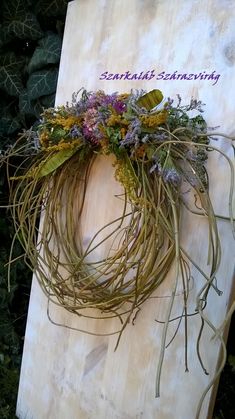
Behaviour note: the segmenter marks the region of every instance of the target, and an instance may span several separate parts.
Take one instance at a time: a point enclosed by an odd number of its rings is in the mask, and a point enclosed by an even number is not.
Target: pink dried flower
[[[99,131],[98,127],[99,121],[98,119],[99,115],[98,111],[94,108],[91,108],[86,111],[84,118],[83,129],[83,133],[84,137],[94,144],[98,144],[99,140]]]

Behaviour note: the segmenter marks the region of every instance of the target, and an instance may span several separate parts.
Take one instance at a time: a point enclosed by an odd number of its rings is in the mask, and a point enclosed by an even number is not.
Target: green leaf
[[[13,96],[19,96],[20,92],[23,90],[23,86],[21,78],[21,74],[20,71],[4,67],[0,67],[0,88],[7,92],[8,93]]]
[[[147,148],[147,151],[146,149],[148,159],[151,160],[153,156],[156,151],[156,147],[155,147],[151,145],[150,144]]]
[[[27,13],[23,16],[17,17],[9,23],[8,28],[9,32],[14,34],[17,38],[24,39],[29,39],[36,40],[42,37],[43,33],[35,15],[31,13]]]
[[[36,8],[36,12],[45,16],[61,16],[65,14],[67,8],[68,0],[38,0],[37,3]]]
[[[55,102],[55,93],[53,93],[53,94],[41,97],[40,100],[41,105],[45,108],[55,107],[54,106]]]
[[[25,62],[25,57],[21,56],[16,56],[13,52],[9,52],[2,55],[0,57],[0,66],[9,69],[20,69],[24,66]]]
[[[28,68],[29,73],[39,69],[49,64],[54,64],[58,63],[60,59],[61,51],[62,41],[59,35],[55,34],[51,34],[39,40],[39,46],[35,50],[33,55],[30,61]]]
[[[155,89],[151,91],[142,96],[137,100],[137,104],[139,107],[143,107],[148,110],[150,110],[157,106],[162,101],[163,97],[163,95],[161,91],[157,89]]]
[[[10,42],[14,37],[14,35],[10,32],[9,31],[8,25],[3,25],[5,24],[1,25],[0,26],[0,47],[1,47]]]
[[[25,63],[25,57],[16,57],[15,53],[10,52],[0,57],[0,87],[9,94],[13,96],[19,96],[19,95],[23,88],[21,70]]]
[[[49,69],[47,70],[42,70],[31,74],[28,80],[27,85],[28,94],[30,99],[35,99],[42,96],[48,95],[55,92],[56,90],[57,81],[58,75],[58,69]]]
[[[38,100],[31,100],[29,97],[27,89],[24,89],[21,93],[19,97],[19,107],[20,113],[28,115],[35,115],[38,119],[43,109]]]
[[[10,22],[15,19],[23,16],[25,13],[26,8],[27,4],[26,0],[4,0],[3,2],[2,9],[2,13],[4,21],[9,22]]]
[[[36,175],[40,178],[43,177],[51,173],[57,169],[59,167],[67,160],[71,157],[77,152],[77,148],[73,149],[67,150],[62,150],[53,155],[50,159],[45,161],[40,170],[39,174]]]
[[[58,141],[58,138],[62,138],[66,136],[67,132],[66,129],[65,129],[58,127],[55,126],[52,133],[51,133],[50,137],[53,143],[53,140]]]
[[[0,96],[0,103],[1,117],[4,116],[8,115],[9,114],[9,110],[11,106],[11,101],[9,104],[9,99],[6,95],[2,94]]]
[[[18,130],[21,126],[17,118],[13,118],[9,115],[10,116],[7,116],[0,118],[0,135],[8,135],[12,134]]]

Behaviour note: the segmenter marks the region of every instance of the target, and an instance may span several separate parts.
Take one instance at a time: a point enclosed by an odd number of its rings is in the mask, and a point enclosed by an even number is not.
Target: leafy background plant
[[[68,0],[2,0],[0,6],[0,150],[3,151],[14,142],[20,132],[36,123],[43,108],[53,106],[54,102],[65,18]],[[0,419],[15,418],[15,409],[21,361],[32,275],[21,257],[11,268],[11,289],[8,293],[7,282],[7,262],[14,231],[11,221],[9,212],[1,208],[0,213],[0,375]],[[229,419],[235,417],[235,409],[234,405],[235,391],[233,384],[235,373],[235,349],[232,345],[233,336],[231,331],[228,344],[229,358],[221,378],[214,413],[214,419]],[[4,169],[0,168],[0,201],[2,206],[8,202],[8,190]],[[20,245],[16,244],[13,257],[18,258],[22,252]]]
[[[64,0],[2,0],[0,4],[0,150],[2,151],[12,144],[23,129],[27,129],[37,121],[44,107],[53,106],[54,103],[66,10],[68,1]],[[7,284],[7,269],[5,265],[8,259],[11,243],[14,233],[9,212],[1,208],[0,213],[0,351],[0,419],[14,418],[21,360],[31,282],[32,275],[21,258],[11,267],[11,289],[8,293]],[[4,169],[0,168],[0,200],[2,206],[8,202],[8,189]],[[14,250],[14,257],[21,256],[22,250],[18,243]]]

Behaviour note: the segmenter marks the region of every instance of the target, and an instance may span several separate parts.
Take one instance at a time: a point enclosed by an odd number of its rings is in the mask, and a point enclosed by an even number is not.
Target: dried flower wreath
[[[222,154],[230,166],[231,182],[228,202],[231,226],[234,235],[234,223],[232,205],[234,182],[234,169],[231,161],[223,152],[212,145],[214,131],[208,132],[207,124],[202,116],[202,102],[192,99],[188,106],[183,106],[179,94],[176,106],[170,98],[164,102],[162,92],[156,89],[148,93],[138,91],[127,94],[114,93],[110,95],[100,91],[90,93],[83,89],[73,96],[72,104],[44,110],[38,127],[25,132],[5,157],[8,163],[19,155],[24,156],[24,162],[10,174],[11,208],[16,230],[16,236],[21,242],[27,256],[27,262],[34,271],[43,290],[49,299],[73,313],[93,318],[104,318],[119,317],[121,324],[117,344],[126,325],[139,308],[152,294],[167,275],[174,262],[176,269],[175,277],[162,338],[162,347],[157,374],[156,395],[159,395],[160,376],[166,342],[166,335],[178,282],[183,281],[183,318],[187,325],[187,301],[189,293],[190,265],[194,265],[206,282],[197,297],[197,313],[201,316],[202,324],[199,334],[197,349],[202,368],[206,371],[200,355],[199,344],[204,324],[208,324],[216,334],[216,329],[204,314],[208,293],[212,286],[219,294],[215,279],[221,257],[220,239],[215,215],[209,194],[209,180],[206,168],[208,153],[214,150]],[[75,240],[74,232],[77,224],[73,211],[74,194],[79,184],[81,198],[77,217],[81,217],[90,169],[97,154],[115,155],[115,177],[123,186],[124,210],[111,234],[115,237],[121,232],[120,246],[116,252],[99,261],[91,262],[87,258],[95,248],[106,240],[94,245],[95,235],[85,249],[79,240]],[[207,219],[209,229],[210,275],[206,274],[183,248],[180,241],[180,219],[182,207]],[[182,193],[182,185],[187,185],[196,194],[201,210],[190,209]],[[99,309],[89,316],[85,312],[86,308]],[[39,229],[37,221],[41,213],[43,221]],[[225,345],[220,332],[219,337],[225,353]],[[60,204],[66,192],[66,206]],[[7,168],[12,172],[10,163]]]

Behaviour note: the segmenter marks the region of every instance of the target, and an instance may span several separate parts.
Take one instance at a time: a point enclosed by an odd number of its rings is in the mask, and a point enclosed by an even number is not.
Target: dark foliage
[[[68,1],[64,0],[1,0],[0,5],[0,151],[4,150],[10,144],[14,142],[20,132],[34,124],[39,117],[43,107],[53,106],[54,102],[66,10]],[[7,263],[14,231],[9,212],[1,208],[0,213],[0,390],[0,419],[14,418],[25,329],[32,274],[25,265],[23,258],[19,258],[11,267],[10,284],[10,293],[8,289],[8,274]],[[0,167],[0,206],[8,203],[8,190],[4,168]],[[13,258],[21,257],[22,252],[21,245],[15,244]]]

